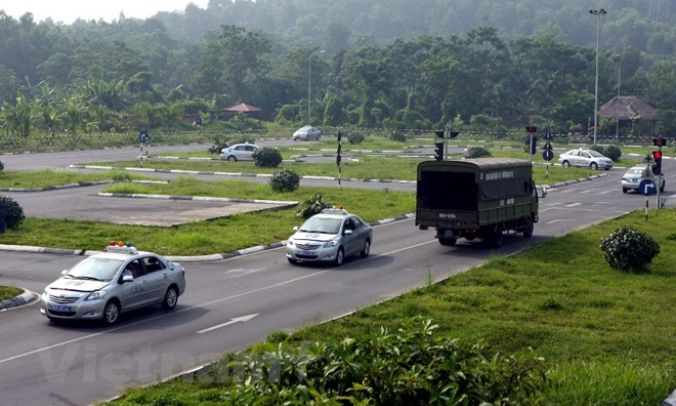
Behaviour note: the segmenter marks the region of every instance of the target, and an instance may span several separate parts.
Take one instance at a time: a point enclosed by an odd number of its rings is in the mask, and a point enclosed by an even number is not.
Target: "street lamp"
[[[315,51],[311,51],[308,60],[308,110],[307,125],[311,125],[311,70],[311,65],[312,57],[314,53],[316,50]],[[321,49],[320,53],[324,53],[326,51]]]
[[[602,8],[597,10],[593,9],[589,10],[589,13],[597,17],[596,30],[596,63],[595,86],[595,99],[594,116],[594,120],[593,145],[596,146],[597,142],[597,130],[598,120],[597,116],[598,108],[598,88],[599,66],[599,37],[600,17],[608,12]]]

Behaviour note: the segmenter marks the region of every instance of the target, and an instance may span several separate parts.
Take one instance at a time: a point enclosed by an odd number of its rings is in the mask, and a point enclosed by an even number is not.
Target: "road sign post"
[[[639,190],[645,197],[645,220],[648,220],[649,196],[650,196],[656,193],[656,189],[658,189],[655,184],[651,179],[643,179],[639,185]]]

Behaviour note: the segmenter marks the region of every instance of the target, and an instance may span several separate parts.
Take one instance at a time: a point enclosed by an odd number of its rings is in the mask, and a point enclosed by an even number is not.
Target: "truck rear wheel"
[[[458,238],[451,237],[448,237],[444,238],[440,238],[438,239],[440,244],[443,246],[452,246],[456,245],[457,239]]]
[[[484,244],[492,248],[498,248],[502,246],[503,240],[503,229],[501,224],[498,224],[493,227],[485,232],[484,238]]]
[[[528,217],[526,220],[526,225],[524,230],[523,233],[524,238],[528,238],[532,237],[534,229],[534,223],[532,217]]]

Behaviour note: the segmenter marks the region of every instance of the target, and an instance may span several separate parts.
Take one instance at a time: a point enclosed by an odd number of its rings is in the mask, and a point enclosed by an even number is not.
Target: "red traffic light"
[[[662,151],[658,151],[660,150],[656,151],[652,151],[652,154],[655,161],[657,161],[661,159],[662,157]]]
[[[537,127],[535,126],[526,126],[526,131],[529,133],[533,133],[537,132]]]

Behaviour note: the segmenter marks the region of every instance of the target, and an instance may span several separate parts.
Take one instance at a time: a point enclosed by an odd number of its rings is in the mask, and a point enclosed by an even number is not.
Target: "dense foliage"
[[[277,167],[281,163],[283,159],[281,154],[276,148],[270,147],[262,147],[253,152],[253,160],[255,165],[260,167],[273,168]]]
[[[0,195],[0,204],[4,217],[4,224],[6,228],[11,229],[17,229],[25,217],[22,207],[13,199],[7,196]]]
[[[307,219],[327,208],[331,206],[328,203],[324,202],[322,194],[314,194],[301,203],[300,208],[297,212],[295,216],[301,217]]]
[[[59,134],[137,131],[141,128],[174,130],[192,128],[253,129],[265,120],[291,126],[311,121],[327,126],[385,127],[393,130],[443,128],[447,123],[470,125],[470,129],[500,132],[529,123],[556,133],[587,132],[594,107],[595,57],[595,21],[586,2],[557,0],[544,4],[529,0],[519,2],[461,1],[450,7],[445,0],[424,0],[424,4],[396,1],[387,3],[311,0],[251,2],[215,0],[204,10],[190,4],[183,13],[163,13],[146,20],[120,18],[112,23],[81,21],[68,25],[34,21],[29,13],[17,20],[0,11],[0,106],[2,133],[43,138],[46,143]],[[602,40],[599,57],[599,104],[603,104],[619,93],[637,96],[659,110],[658,133],[676,131],[676,64],[673,51],[676,44],[672,5],[663,1],[613,0],[600,28]],[[620,124],[621,135],[654,132],[652,124],[641,121]],[[260,113],[234,114],[223,109],[242,100],[261,108]],[[599,133],[615,133],[615,121],[601,119]]]
[[[470,148],[469,148],[465,151],[464,158],[468,159],[492,157],[492,154],[486,148],[482,147],[472,147]]]
[[[229,355],[204,376],[208,383],[217,378],[222,387],[213,389],[211,395],[225,404],[347,405],[386,405],[390,406],[431,405],[538,405],[545,387],[546,378],[543,360],[532,356],[507,356],[491,353],[480,344],[468,343],[435,335],[438,326],[427,320],[416,318],[396,330],[374,328],[374,332],[359,338],[346,338],[336,343],[316,342],[300,345],[263,343],[240,355]]]
[[[275,172],[270,179],[269,183],[272,189],[276,192],[282,193],[291,192],[295,191],[299,187],[300,183],[300,179],[299,175],[295,172],[289,169],[282,169],[282,170]]]
[[[606,261],[612,267],[619,270],[628,271],[637,273],[645,270],[645,266],[649,264],[655,256],[659,255],[660,249],[659,244],[649,236],[638,230],[626,227],[616,230],[606,238],[602,239],[600,247]]]

